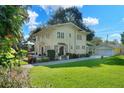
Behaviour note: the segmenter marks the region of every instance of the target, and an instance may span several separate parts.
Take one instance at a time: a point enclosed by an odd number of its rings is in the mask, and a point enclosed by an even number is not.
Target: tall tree
[[[124,43],[124,32],[122,33],[121,34],[121,41],[123,45]]]
[[[55,13],[50,17],[52,18],[48,21],[48,25],[54,25],[52,24],[62,23],[71,22],[78,26],[82,29],[87,30],[85,31],[89,32],[91,33],[87,36],[87,40],[89,40],[89,41],[93,39],[94,35],[94,32],[84,25],[86,24],[83,24],[82,15],[82,14],[78,9],[77,7],[72,7],[64,9],[60,7],[59,9],[55,11]]]

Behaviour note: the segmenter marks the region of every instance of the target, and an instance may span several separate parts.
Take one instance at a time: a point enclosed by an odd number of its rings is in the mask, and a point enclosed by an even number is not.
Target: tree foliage
[[[82,14],[78,9],[77,7],[72,7],[64,9],[60,7],[58,10],[57,9],[53,15],[52,15],[50,20],[48,21],[48,25],[52,25],[56,24],[61,23],[71,22],[78,26],[82,29],[87,30],[85,31],[89,32],[91,33],[87,36],[87,40],[89,40],[89,41],[93,39],[94,35],[94,32],[87,27],[86,28],[85,24],[83,24]]]
[[[111,41],[107,41],[108,44],[116,45],[120,43],[115,39],[116,40]]]
[[[9,38],[10,39],[14,37],[18,42],[19,37],[20,39],[22,35],[21,31],[23,30],[21,28],[24,22],[27,18],[28,15],[26,10],[26,6],[14,6],[8,5],[10,6],[0,6],[0,37],[1,39],[5,38]]]
[[[92,41],[91,42],[96,45],[99,45],[103,42],[101,38],[97,37],[94,37]]]
[[[16,61],[15,58],[16,51],[14,54],[12,50],[13,50],[12,47],[18,43],[22,36],[22,29],[21,29],[23,24],[27,19],[28,15],[26,10],[27,8],[27,6],[16,6],[6,5],[8,6],[3,5],[5,6],[0,6],[0,64],[4,64],[8,63],[8,64],[12,62]]]

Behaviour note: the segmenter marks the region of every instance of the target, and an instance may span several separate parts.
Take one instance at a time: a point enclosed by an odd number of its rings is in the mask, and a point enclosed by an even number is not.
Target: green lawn
[[[66,88],[71,88],[69,87],[77,88],[75,87],[82,88],[87,88],[85,87],[93,88],[91,87],[98,88],[98,87],[102,88],[111,87],[109,88],[116,87],[124,87],[124,56],[113,56],[115,57],[111,57],[102,59],[89,60],[82,62],[84,61],[69,63],[61,64],[57,65],[45,66],[37,66],[32,68],[30,72],[31,84],[35,87],[49,87]]]

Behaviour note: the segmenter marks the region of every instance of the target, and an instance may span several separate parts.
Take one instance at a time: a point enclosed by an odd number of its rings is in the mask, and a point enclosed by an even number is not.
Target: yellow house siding
[[[119,48],[114,48],[114,52],[117,54],[120,54],[121,49]]]

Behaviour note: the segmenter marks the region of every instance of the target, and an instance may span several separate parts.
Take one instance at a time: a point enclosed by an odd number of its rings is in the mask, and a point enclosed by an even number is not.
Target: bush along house
[[[49,51],[48,50],[56,51],[55,52],[55,57],[63,56],[68,55],[75,57],[78,55],[86,55],[86,46],[87,40],[86,42],[86,37],[88,33],[84,30],[80,28],[74,24],[70,22],[68,23],[59,24],[53,25],[48,25],[50,26],[43,27],[38,30],[33,32],[33,38],[35,42],[34,46],[35,52],[37,55],[44,56],[48,56]]]

